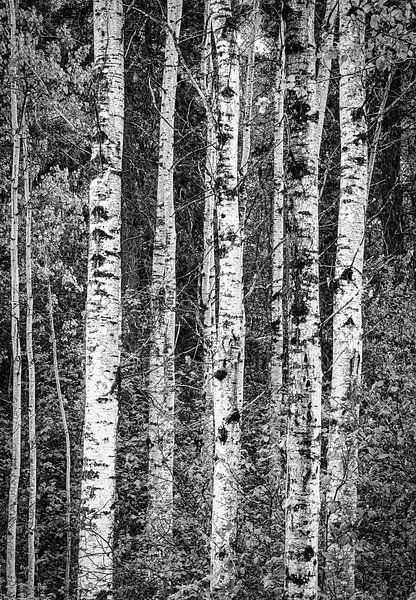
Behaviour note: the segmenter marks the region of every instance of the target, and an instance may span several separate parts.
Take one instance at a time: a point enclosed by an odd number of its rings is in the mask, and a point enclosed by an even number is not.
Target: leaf
[[[370,24],[371,28],[376,29],[378,29],[379,23],[379,19],[380,19],[379,15],[376,14],[372,14],[370,21]]]

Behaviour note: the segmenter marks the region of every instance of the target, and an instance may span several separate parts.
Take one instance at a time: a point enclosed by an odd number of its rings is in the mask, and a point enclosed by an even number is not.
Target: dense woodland
[[[134,0],[7,0],[0,15],[0,597],[57,600],[155,599],[164,600],[411,600],[416,598],[416,2],[408,0]]]

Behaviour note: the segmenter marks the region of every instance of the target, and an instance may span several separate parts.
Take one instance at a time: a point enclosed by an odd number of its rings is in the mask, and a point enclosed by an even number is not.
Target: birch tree
[[[232,598],[235,581],[235,550],[238,500],[237,481],[240,457],[240,427],[242,395],[240,373],[243,362],[243,340],[242,243],[237,186],[238,164],[239,84],[239,65],[236,42],[236,28],[229,0],[210,0],[210,8],[213,48],[216,58],[215,82],[218,120],[216,124],[217,147],[216,188],[219,265],[218,288],[218,320],[217,339],[214,366],[213,392],[215,433],[215,460],[214,464],[211,551],[211,589],[213,598]]]
[[[158,182],[157,191],[156,226],[153,250],[152,277],[152,298],[153,326],[149,365],[149,386],[150,390],[148,439],[149,445],[149,493],[147,523],[147,528],[154,544],[163,553],[172,533],[173,517],[173,472],[174,438],[175,376],[175,321],[176,299],[176,235],[173,178],[174,160],[174,126],[178,65],[178,55],[177,44],[179,38],[182,14],[182,0],[167,0],[167,24],[164,67],[161,94]]]
[[[251,8],[251,13],[248,20],[248,25],[245,29],[241,31],[241,36],[248,38],[241,43],[246,53],[247,63],[244,88],[244,110],[242,116],[242,132],[241,157],[239,173],[240,177],[240,199],[239,197],[241,220],[244,225],[246,206],[246,180],[248,172],[251,151],[252,131],[253,109],[253,102],[255,71],[256,45],[257,32],[259,24],[258,4],[257,0],[253,0]]]
[[[274,101],[274,155],[273,159],[274,175],[273,201],[272,208],[272,283],[271,316],[272,342],[270,370],[271,402],[272,411],[271,416],[272,466],[274,484],[281,484],[282,467],[280,457],[279,447],[285,434],[283,400],[283,296],[284,274],[284,162],[284,117],[285,67],[284,23],[281,19],[277,51],[276,78]]]
[[[247,40],[243,44],[246,48],[247,63],[244,86],[244,108],[242,116],[241,158],[239,172],[239,205],[241,240],[241,277],[243,272],[247,200],[247,179],[251,154],[252,138],[253,106],[253,102],[255,75],[256,43],[257,33],[260,22],[257,0],[253,0],[251,4],[251,12],[248,19],[248,26],[245,31],[240,27],[240,36],[246,36]],[[238,402],[242,405],[243,399],[244,378],[245,360],[245,315],[244,298],[242,305],[242,327],[240,353],[241,351],[241,360],[239,364],[237,390],[241,397]]]
[[[321,367],[318,258],[319,254],[318,233],[318,196],[317,177],[318,163],[317,140],[317,125],[318,114],[315,69],[316,58],[314,32],[315,5],[313,1],[290,0],[287,5],[286,38],[287,83],[286,102],[289,127],[287,177],[287,192],[289,239],[289,318],[288,327],[289,349],[289,374],[288,387],[289,409],[287,453],[287,481],[285,559],[285,599],[317,599],[317,586],[318,534],[320,501],[319,490],[321,430]]]
[[[324,21],[322,26],[320,47],[319,48],[320,60],[317,75],[318,114],[317,138],[318,156],[319,157],[322,139],[323,131],[327,102],[332,65],[332,58],[334,42],[335,24],[338,11],[337,8],[338,0],[327,0]]]
[[[29,447],[29,496],[28,519],[28,600],[33,600],[35,596],[35,551],[37,488],[37,460],[36,437],[36,418],[35,367],[33,347],[33,296],[32,273],[32,207],[29,159],[28,150],[28,137],[26,124],[24,121],[22,140],[24,185],[24,196],[26,208],[26,249],[25,253],[26,271],[26,292],[27,298],[26,321],[26,351],[28,367],[28,425]]]
[[[204,407],[203,440],[202,454],[204,459],[209,461],[211,471],[214,448],[213,404],[213,361],[216,333],[216,280],[214,234],[215,190],[216,149],[214,116],[215,90],[213,83],[213,65],[211,31],[211,21],[209,7],[209,0],[205,0],[205,23],[204,42],[202,58],[202,88],[206,101],[206,156],[204,180],[204,218],[203,241],[203,260],[201,286],[201,294],[204,349]]]
[[[19,327],[20,323],[20,298],[18,244],[19,222],[19,208],[18,195],[21,139],[18,118],[18,48],[16,24],[16,9],[14,0],[9,0],[10,44],[10,56],[9,71],[10,81],[11,123],[13,142],[11,185],[11,221],[10,244],[11,270],[11,330],[12,352],[12,406],[13,410],[12,425],[11,458],[11,465],[9,489],[6,553],[6,575],[8,600],[15,600],[17,591],[16,566],[16,537],[18,510],[18,496],[21,460],[21,353]]]
[[[329,597],[339,600],[355,599],[355,544],[352,529],[356,518],[358,454],[355,433],[357,425],[359,392],[362,360],[362,281],[364,250],[364,234],[368,176],[366,119],[364,110],[365,98],[365,14],[360,10],[352,12],[349,0],[340,0],[340,37],[339,41],[340,59],[340,100],[341,164],[340,199],[335,274],[335,289],[333,311],[333,351],[332,382],[330,404],[330,424],[327,455],[329,486],[327,497],[328,513],[328,538],[326,578]]]
[[[123,9],[121,0],[95,0],[93,5],[94,17],[94,67],[97,95],[97,119],[91,159],[94,176],[90,184],[89,203],[89,233],[88,278],[86,312],[86,391],[83,454],[84,464],[81,494],[84,513],[80,529],[79,556],[78,598],[83,599],[112,596],[113,556],[112,552],[114,519],[116,441],[120,360],[121,306],[120,222],[124,107],[123,29]]]

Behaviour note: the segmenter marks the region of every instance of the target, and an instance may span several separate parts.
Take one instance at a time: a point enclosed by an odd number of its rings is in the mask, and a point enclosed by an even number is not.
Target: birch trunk
[[[203,318],[204,360],[204,413],[202,457],[209,462],[208,468],[211,473],[214,450],[213,395],[213,362],[216,334],[216,281],[214,235],[215,184],[214,180],[216,165],[216,139],[214,117],[214,97],[211,31],[211,23],[209,13],[209,0],[205,1],[205,36],[202,60],[203,88],[207,104],[207,144],[204,186],[204,220],[203,243],[203,260],[201,290],[201,298]]]
[[[328,538],[326,578],[328,597],[340,600],[353,600],[355,596],[355,539],[352,530],[356,517],[358,456],[356,436],[362,357],[362,280],[364,249],[364,234],[367,194],[368,163],[367,158],[367,133],[364,109],[365,101],[365,40],[365,14],[359,10],[352,14],[349,0],[340,0],[340,104],[341,160],[340,200],[335,275],[336,289],[334,298],[332,383],[330,405],[330,423],[327,458],[329,482],[327,498],[328,510]]]
[[[272,207],[272,284],[271,317],[272,342],[270,368],[271,402],[272,411],[271,418],[272,474],[274,483],[280,487],[282,482],[282,474],[283,470],[280,458],[280,445],[285,433],[283,398],[283,298],[284,268],[284,185],[284,106],[285,84],[285,64],[284,25],[282,19],[278,47],[278,56],[276,72],[276,83],[274,101],[274,183]]]
[[[67,420],[64,400],[61,388],[55,331],[52,293],[50,279],[48,276],[48,308],[51,338],[53,361],[54,373],[60,412],[65,440],[65,449],[66,471],[65,481],[66,503],[66,513],[65,517],[66,525],[66,553],[65,576],[64,584],[65,600],[69,600],[70,594],[70,579],[72,538],[71,523],[71,452],[70,435]]]
[[[121,180],[124,108],[123,28],[123,8],[121,0],[94,0],[94,67],[97,84],[97,114],[96,133],[92,150],[92,164],[95,174],[90,186],[89,205],[89,236],[88,279],[86,313],[86,394],[83,450],[84,462],[81,497],[85,513],[80,530],[79,554],[78,598],[87,600],[99,597],[112,598],[113,564],[113,545],[115,479],[116,437],[120,375],[121,296],[120,228],[121,198]]]
[[[158,553],[165,554],[171,541],[173,521],[173,474],[174,440],[175,374],[176,249],[176,236],[173,179],[174,139],[174,124],[178,66],[178,53],[176,45],[179,39],[182,13],[182,0],[168,0],[165,57],[161,95],[160,127],[156,227],[153,252],[152,279],[152,307],[154,320],[149,365],[150,370],[149,381],[150,394],[148,439],[149,443],[149,495],[147,521],[147,530]]]
[[[26,350],[28,366],[28,420],[29,454],[29,496],[28,519],[28,572],[27,591],[29,600],[35,600],[35,551],[36,517],[37,479],[36,419],[35,366],[33,348],[33,300],[32,277],[32,205],[30,185],[30,172],[28,152],[28,141],[26,123],[23,123],[22,147],[23,153],[24,193],[26,208],[26,250],[25,254],[26,270],[26,287],[27,301],[26,324]]]
[[[255,63],[256,56],[255,45],[259,23],[258,3],[257,0],[252,0],[251,13],[249,20],[249,33],[247,43],[247,65],[244,89],[244,105],[242,135],[241,146],[241,159],[239,173],[239,202],[241,247],[241,278],[243,271],[245,234],[247,203],[247,179],[251,152],[252,134],[253,106]],[[242,305],[242,326],[240,352],[241,352],[241,359],[239,363],[237,390],[241,397],[238,402],[242,405],[243,400],[245,358],[245,315],[244,298]]]
[[[321,367],[318,258],[319,254],[318,225],[318,197],[317,174],[318,168],[317,129],[318,111],[315,72],[314,1],[290,0],[287,7],[286,36],[287,84],[286,100],[289,129],[289,155],[287,167],[287,189],[289,240],[289,374],[288,389],[289,409],[287,455],[287,482],[285,560],[285,599],[318,599],[318,534],[320,501],[319,488],[321,432]]]
[[[237,185],[238,165],[239,85],[239,66],[236,44],[236,31],[233,25],[231,3],[227,0],[210,0],[210,11],[215,55],[217,59],[215,80],[217,100],[217,142],[216,189],[219,260],[218,321],[213,387],[215,433],[215,454],[213,484],[212,528],[211,543],[211,591],[214,599],[226,600],[233,597],[233,587],[236,581],[235,558],[238,495],[237,486],[240,458],[240,418],[242,407],[241,372],[243,344],[242,239],[240,223]]]
[[[321,146],[326,109],[332,65],[332,54],[334,43],[335,24],[337,15],[337,8],[338,0],[327,0],[324,21],[322,29],[321,41],[319,49],[320,55],[320,59],[317,77],[317,90],[319,118],[318,116],[317,135],[318,157],[319,158]]]
[[[246,73],[244,91],[244,103],[241,159],[239,172],[240,178],[239,186],[240,192],[240,199],[239,197],[241,221],[244,227],[247,194],[246,189],[246,181],[248,170],[251,151],[253,108],[254,79],[255,69],[255,44],[259,22],[257,0],[254,0],[251,10],[251,15],[249,21],[249,33],[246,45],[247,66]]]
[[[11,266],[11,329],[12,351],[12,405],[13,409],[11,453],[11,466],[9,490],[6,552],[6,571],[7,593],[8,600],[15,600],[17,591],[16,566],[16,534],[18,510],[18,497],[21,457],[21,353],[19,327],[20,323],[20,301],[19,278],[18,249],[19,214],[18,195],[20,155],[20,134],[18,120],[18,98],[17,65],[18,53],[16,29],[16,12],[14,0],[9,0],[10,38],[10,62],[11,120],[13,143],[11,186],[11,223],[10,244]]]

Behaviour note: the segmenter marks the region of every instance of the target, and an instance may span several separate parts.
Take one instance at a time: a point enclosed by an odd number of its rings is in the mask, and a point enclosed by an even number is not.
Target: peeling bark
[[[285,599],[318,599],[318,534],[320,501],[319,488],[321,433],[321,367],[318,258],[319,254],[318,225],[318,158],[317,135],[318,110],[315,71],[316,56],[314,34],[315,4],[313,0],[290,0],[286,6],[286,55],[287,73],[286,102],[289,125],[287,179],[288,226],[289,244],[289,370],[288,385],[289,417],[288,421],[285,574]]]
[[[328,516],[326,580],[327,597],[339,600],[353,600],[355,596],[355,541],[353,530],[356,517],[358,460],[356,433],[358,415],[362,357],[362,277],[364,252],[365,218],[368,190],[367,131],[364,109],[365,99],[365,15],[361,10],[351,13],[349,0],[340,0],[340,104],[341,160],[340,200],[336,259],[333,330],[333,359],[329,433],[327,458],[329,482],[327,497]]]
[[[113,567],[113,548],[116,441],[120,371],[121,317],[121,271],[120,248],[121,180],[124,111],[123,8],[120,0],[94,0],[94,68],[97,86],[97,112],[96,135],[93,143],[91,163],[96,173],[90,185],[89,206],[89,235],[88,278],[86,312],[86,394],[83,449],[84,465],[81,493],[83,516],[80,528],[78,594],[81,600],[112,597]]]

